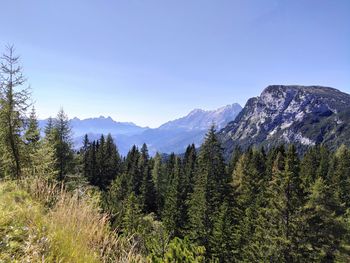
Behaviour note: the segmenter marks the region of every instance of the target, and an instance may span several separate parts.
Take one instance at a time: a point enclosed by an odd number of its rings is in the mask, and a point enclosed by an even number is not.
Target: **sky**
[[[13,44],[21,57],[24,73],[32,90],[32,96],[40,119],[52,116],[62,107],[69,116],[82,118],[103,116],[111,116],[114,120],[132,122],[143,126],[156,127],[165,122],[185,115],[194,108],[213,109],[236,102],[244,106],[248,98],[258,96],[265,87],[271,84],[328,85],[350,94],[350,0],[122,0],[0,0],[0,52],[6,44]]]

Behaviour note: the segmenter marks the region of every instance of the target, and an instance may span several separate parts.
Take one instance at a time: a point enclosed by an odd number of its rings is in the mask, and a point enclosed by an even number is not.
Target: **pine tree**
[[[112,182],[110,187],[109,187],[107,192],[104,192],[102,206],[104,210],[111,216],[111,223],[113,227],[120,230],[123,224],[123,220],[125,213],[127,200],[131,193],[131,191],[128,184],[127,175],[124,173],[119,176]]]
[[[235,169],[236,165],[238,162],[243,153],[242,152],[241,148],[239,147],[235,147],[235,148],[232,154],[231,159],[228,165],[228,174],[231,175],[232,175],[232,174]]]
[[[95,186],[98,186],[99,181],[98,178],[98,170],[97,159],[96,154],[97,156],[97,150],[99,147],[99,143],[95,141],[93,141],[90,146],[86,156],[88,167],[85,168],[86,177],[87,179],[90,183],[91,184]]]
[[[6,46],[6,52],[0,59],[0,133],[2,152],[3,156],[2,156],[5,173],[16,178],[20,178],[22,174],[22,170],[24,154],[23,147],[23,142],[21,135],[24,129],[25,114],[29,106],[29,92],[27,88],[22,88],[26,81],[22,73],[22,69],[19,63],[19,57],[14,54],[14,46]]]
[[[152,177],[152,174],[150,169],[149,158],[148,150],[146,144],[143,144],[142,148],[141,149],[141,154],[139,158],[139,162],[138,162],[140,174],[142,175],[141,196],[141,202],[143,206],[143,211],[146,213],[156,212],[156,206],[155,202],[156,196],[156,192],[154,184]]]
[[[304,195],[299,170],[299,161],[295,146],[291,145],[284,156],[281,151],[277,156],[272,171],[272,178],[268,186],[267,195],[267,207],[264,211],[265,221],[262,227],[264,231],[266,239],[263,244],[265,252],[263,253],[266,259],[272,260],[274,262],[299,262],[302,258],[300,251],[301,238],[300,234],[301,216],[301,211],[304,201]]]
[[[56,159],[55,154],[55,149],[51,143],[45,138],[40,141],[37,150],[32,154],[31,159],[31,168],[35,177],[43,178],[52,181],[56,179],[58,174]]]
[[[267,207],[263,213],[266,218],[261,226],[265,231],[265,241],[261,249],[265,249],[265,253],[262,257],[266,259],[269,259],[273,262],[286,262],[285,256],[285,252],[288,248],[288,243],[289,241],[286,236],[286,216],[287,210],[286,179],[284,174],[285,164],[285,157],[283,152],[279,152],[272,168],[272,178],[268,186],[268,202]]]
[[[306,262],[336,262],[337,256],[344,253],[343,242],[345,241],[347,230],[344,219],[341,216],[343,208],[331,187],[326,184],[325,180],[320,177],[315,182],[312,187],[311,192],[305,205],[302,212],[303,232],[303,241],[304,247],[303,260]]]
[[[125,163],[126,162],[125,167],[126,165],[126,171],[128,175],[128,178],[130,178],[130,187],[137,197],[141,194],[141,189],[143,178],[142,172],[141,174],[140,172],[138,163],[139,161],[140,153],[137,147],[134,145],[130,151],[128,152]]]
[[[195,180],[197,165],[197,154],[196,149],[194,144],[187,147],[183,160],[182,171],[180,174],[178,188],[179,194],[178,199],[179,206],[178,208],[180,216],[179,217],[180,219],[179,226],[181,233],[181,237],[185,236],[188,230],[187,227],[188,227],[189,219],[188,217],[189,201],[194,189]]]
[[[46,125],[44,129],[45,137],[47,137],[47,138],[51,136],[53,132],[54,128],[54,122],[52,117],[49,117],[47,121]]]
[[[181,161],[179,157],[175,157],[175,164],[174,162],[173,170],[170,175],[168,179],[168,186],[166,191],[165,198],[164,210],[162,216],[162,220],[164,223],[165,227],[172,237],[179,236],[180,230],[180,219],[181,221],[180,204],[179,181],[181,177]]]
[[[322,145],[318,147],[319,158],[319,162],[317,172],[317,176],[326,180],[329,172],[330,160],[330,153],[327,147],[326,147]]]
[[[56,155],[58,175],[58,180],[63,180],[65,176],[73,170],[73,161],[72,138],[72,133],[70,124],[69,120],[62,108],[58,113],[53,125],[54,127],[52,131],[52,138],[55,149]]]
[[[84,137],[82,149],[81,147],[80,152],[81,157],[82,155],[81,161],[82,159],[82,164],[83,176],[86,178],[88,178],[90,173],[91,173],[91,166],[89,158],[90,153],[91,149],[91,144],[89,140],[87,133]]]
[[[112,136],[108,133],[106,140],[106,141],[102,149],[104,153],[104,159],[103,165],[106,166],[102,169],[104,172],[100,174],[101,182],[101,188],[105,190],[121,171],[121,160],[117,147],[114,142]]]
[[[188,212],[189,216],[189,225],[190,237],[199,244],[206,247],[209,256],[211,253],[211,248],[209,242],[210,236],[212,235],[214,220],[218,213],[221,204],[228,194],[229,178],[226,173],[222,150],[221,146],[216,136],[214,126],[209,131],[199,153],[198,162],[198,166],[194,190],[189,201],[189,208]]]
[[[212,249],[212,256],[218,260],[218,262],[235,262],[236,256],[236,247],[237,237],[235,236],[236,232],[234,227],[235,227],[236,220],[233,207],[229,207],[228,202],[224,201],[220,208],[219,212],[215,218],[213,225],[213,232],[210,241]]]
[[[155,201],[157,209],[157,214],[160,219],[160,217],[163,211],[165,195],[166,191],[167,183],[165,171],[161,156],[158,152],[154,158],[154,162],[152,172],[152,179],[154,182],[156,195],[156,199]]]
[[[266,162],[265,155],[260,151],[253,149],[248,149],[246,153],[243,154],[237,163],[232,178],[233,195],[235,199],[235,204],[237,207],[235,214],[237,218],[239,226],[235,228],[235,235],[239,240],[238,244],[239,258],[238,260],[252,261],[256,260],[256,248],[252,246],[256,243],[255,239],[261,235],[256,227],[258,224],[257,220],[260,216],[261,210],[266,205],[265,200],[265,192],[267,181],[265,162]]]
[[[187,146],[183,161],[184,173],[184,177],[182,182],[180,182],[183,186],[183,200],[188,199],[189,195],[193,192],[193,190],[195,179],[196,170],[197,162],[197,154],[196,149],[194,144]]]
[[[28,127],[25,132],[24,137],[26,145],[29,146],[28,149],[32,150],[34,150],[29,148],[36,148],[38,143],[40,139],[40,131],[39,127],[35,110],[34,106],[30,114],[29,120]]]
[[[319,164],[319,156],[318,151],[316,147],[311,147],[305,154],[301,162],[300,167],[300,178],[301,176],[304,191],[307,192],[312,184],[314,183],[317,177],[317,169],[315,169]]]
[[[100,139],[98,140],[98,144],[96,144],[96,172],[95,179],[97,183],[95,184],[101,189],[103,189],[103,176],[105,175],[106,171],[106,163],[105,165],[106,159],[105,144],[105,142],[106,144],[104,135],[101,135]]]
[[[198,176],[195,183],[194,190],[188,202],[189,207],[188,212],[188,216],[189,220],[188,224],[189,234],[190,239],[200,245],[208,246],[208,239],[210,232],[209,226],[210,222],[209,220],[209,216],[207,212],[208,209],[206,197],[206,190],[207,178],[204,176]]]
[[[28,173],[33,176],[33,160],[34,156],[42,145],[41,146],[39,142],[40,140],[40,132],[38,123],[34,107],[33,107],[29,118],[29,122],[27,126],[28,126],[25,132],[24,137],[25,146],[26,154],[26,164],[25,162],[26,170],[30,172]]]
[[[140,206],[138,202],[138,200],[134,193],[132,192],[129,196],[126,203],[125,208],[125,213],[123,217],[123,229],[127,234],[131,235],[139,232],[142,225],[142,214]]]
[[[346,146],[342,145],[338,149],[334,155],[332,162],[332,169],[330,169],[330,176],[329,180],[331,184],[333,184],[336,189],[336,192],[339,197],[341,202],[344,203],[346,208],[350,208],[350,150]]]

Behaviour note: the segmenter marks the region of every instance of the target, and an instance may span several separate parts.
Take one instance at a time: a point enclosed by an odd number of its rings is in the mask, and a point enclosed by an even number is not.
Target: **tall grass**
[[[13,213],[17,213],[17,218],[21,220],[17,224],[39,232],[38,239],[45,240],[46,243],[40,247],[36,253],[39,256],[30,262],[40,261],[48,262],[144,262],[144,260],[136,248],[138,247],[133,238],[121,237],[110,229],[107,215],[101,213],[89,193],[80,191],[70,192],[66,191],[62,184],[52,183],[39,179],[23,180],[15,186],[12,182],[10,189],[6,194],[0,192],[6,203],[11,203],[17,206]],[[25,197],[26,203],[16,203],[13,193],[20,193]],[[18,243],[28,243],[30,234],[28,234]],[[14,217],[7,208],[8,213],[2,217],[8,219]],[[24,249],[20,249],[18,253],[22,256],[29,252]],[[0,220],[0,229],[10,225]],[[32,246],[33,253],[35,254],[35,246]],[[15,255],[18,252],[12,251]],[[33,207],[36,207],[34,212]]]

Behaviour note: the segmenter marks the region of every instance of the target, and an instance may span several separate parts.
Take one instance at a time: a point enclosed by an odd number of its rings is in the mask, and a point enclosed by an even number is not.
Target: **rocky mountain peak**
[[[159,127],[161,129],[174,129],[174,128],[178,129],[191,130],[206,130],[214,123],[219,128],[225,127],[227,123],[234,120],[238,113],[241,111],[242,107],[239,104],[235,103],[234,104],[225,106],[214,110],[210,110],[196,109],[192,110],[189,114],[183,117],[166,123]]]
[[[264,89],[260,96],[250,99],[239,115],[237,116],[236,120],[230,123],[219,133],[225,143],[232,144],[254,145],[261,144],[269,146],[279,143],[298,143],[305,146],[312,145],[323,142],[325,138],[323,130],[317,131],[318,127],[324,129],[333,126],[331,125],[322,124],[325,119],[330,120],[332,124],[336,123],[340,124],[342,121],[338,115],[347,110],[350,102],[350,95],[333,88],[318,86],[280,85],[271,85]]]

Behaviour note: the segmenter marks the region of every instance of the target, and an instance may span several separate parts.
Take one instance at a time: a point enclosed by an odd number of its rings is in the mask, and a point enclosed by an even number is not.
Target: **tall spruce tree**
[[[65,176],[73,170],[73,164],[72,133],[70,123],[68,117],[62,108],[58,113],[53,125],[52,136],[53,143],[55,148],[57,164],[58,175],[58,179],[63,180]]]
[[[152,175],[150,167],[150,163],[148,151],[146,143],[145,145],[144,143],[141,149],[141,154],[139,157],[139,161],[138,163],[139,167],[139,171],[142,177],[141,193],[140,194],[141,202],[143,209],[144,213],[156,212],[156,205],[155,201],[156,197],[156,192],[153,179],[152,180]]]
[[[121,158],[118,151],[117,147],[112,138],[111,134],[107,134],[106,142],[103,149],[105,157],[104,163],[105,167],[103,170],[104,170],[104,174],[101,174],[101,179],[102,189],[107,189],[110,184],[117,176],[121,171]]]
[[[157,209],[157,214],[160,219],[163,210],[164,204],[165,195],[166,191],[167,183],[164,165],[162,161],[162,157],[158,152],[154,158],[154,161],[152,171],[152,178],[154,182],[156,195],[156,199],[155,201]]]
[[[237,218],[239,226],[235,228],[235,235],[239,240],[238,244],[239,256],[238,260],[249,261],[255,260],[256,253],[254,246],[256,239],[260,234],[255,226],[259,224],[257,221],[261,212],[262,207],[266,206],[264,196],[267,183],[266,169],[265,164],[266,161],[265,156],[262,152],[255,149],[248,149],[246,153],[243,154],[237,163],[232,176],[232,180],[233,194],[235,199],[235,203],[237,207],[235,214]]]
[[[4,171],[8,176],[12,176],[16,178],[20,178],[22,174],[23,159],[25,154],[23,150],[23,141],[21,136],[24,130],[24,122],[26,118],[26,112],[29,106],[29,92],[28,88],[22,88],[26,81],[23,75],[19,57],[15,55],[15,51],[13,46],[6,46],[6,52],[0,57],[0,135],[2,152],[2,156]]]
[[[218,214],[222,202],[226,197],[228,193],[228,188],[229,178],[226,173],[223,155],[221,146],[216,136],[214,127],[211,127],[201,148],[198,159],[198,166],[194,191],[191,196],[189,203],[189,222],[190,236],[198,243],[206,247],[208,255],[211,255],[211,249],[209,241],[210,237],[213,233],[213,229],[215,218]]]
[[[25,164],[26,168],[30,175],[33,175],[33,159],[35,155],[39,149],[39,147],[44,145],[40,145],[40,132],[38,123],[34,107],[33,107],[29,118],[27,128],[24,134],[25,149],[27,154],[26,155],[26,160]]]
[[[332,167],[330,170],[330,177],[329,182],[336,188],[336,192],[339,197],[341,202],[345,204],[346,208],[349,209],[350,207],[350,150],[345,145],[341,145],[337,150],[334,155],[332,162]]]
[[[291,144],[285,154],[282,152],[278,153],[272,169],[272,178],[268,186],[267,197],[267,206],[264,210],[264,223],[262,226],[266,238],[262,245],[264,249],[263,254],[265,260],[269,259],[273,262],[300,262],[302,259],[300,244],[301,245],[300,227],[301,223],[301,212],[304,202],[304,195],[302,181],[300,177],[299,168],[300,167],[299,160],[295,147]]]
[[[165,195],[165,200],[164,209],[162,217],[162,221],[163,221],[166,228],[172,237],[179,236],[181,231],[180,226],[181,215],[180,206],[180,193],[179,182],[181,178],[182,169],[181,168],[181,161],[179,157],[175,157],[175,161],[174,163],[173,170],[170,174],[168,180],[168,186]]]
[[[129,182],[131,188],[137,197],[141,194],[141,189],[143,178],[143,176],[141,172],[140,174],[139,166],[138,164],[140,156],[140,152],[136,146],[134,145],[130,151],[128,152],[125,163],[126,169],[126,173],[128,174]]]
[[[310,194],[302,212],[303,240],[303,252],[302,257],[304,262],[347,262],[350,258],[349,253],[344,246],[348,241],[346,238],[347,228],[344,218],[341,216],[344,209],[332,188],[328,186],[323,178],[319,177],[312,186]]]

